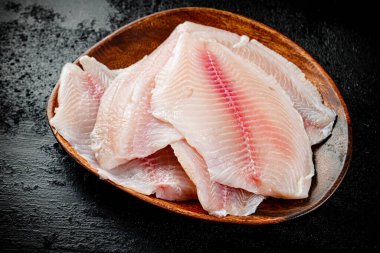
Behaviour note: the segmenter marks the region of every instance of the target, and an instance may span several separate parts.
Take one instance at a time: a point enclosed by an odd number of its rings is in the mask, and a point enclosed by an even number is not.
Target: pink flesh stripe
[[[94,99],[99,100],[102,96],[105,90],[105,89],[90,73],[86,73],[85,77],[86,77],[85,87],[89,93]]]
[[[208,77],[210,82],[209,84],[214,87],[215,91],[219,94],[224,103],[227,107],[228,112],[232,115],[241,136],[242,142],[245,145],[245,149],[248,155],[246,157],[246,161],[248,165],[244,171],[249,178],[256,182],[259,181],[260,173],[256,170],[254,160],[254,145],[252,136],[246,117],[241,109],[242,107],[239,100],[241,96],[234,89],[234,84],[230,81],[225,72],[221,67],[221,65],[216,57],[212,53],[207,50],[203,50],[200,54],[200,56],[205,72]]]

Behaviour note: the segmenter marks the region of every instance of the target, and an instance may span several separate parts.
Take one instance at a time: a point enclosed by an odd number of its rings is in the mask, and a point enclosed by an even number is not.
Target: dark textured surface
[[[0,124],[0,251],[39,251],[43,250],[112,252],[117,251],[145,252],[212,251],[226,252],[233,249],[251,252],[256,249],[274,250],[287,248],[344,249],[379,248],[380,244],[378,231],[380,206],[378,133],[379,129],[379,111],[380,53],[375,23],[375,8],[367,5],[359,6],[342,5],[333,1],[308,7],[304,2],[256,1],[146,1],[142,2],[122,1],[103,2],[99,0],[90,3],[70,1],[66,4],[50,1],[0,1]],[[305,49],[326,69],[338,86],[347,103],[353,122],[354,143],[351,167],[339,190],[322,206],[308,215],[282,224],[258,227],[213,223],[191,219],[170,213],[137,200],[101,181],[84,170],[62,151],[48,128],[45,110],[47,98],[58,78],[61,67],[66,62],[71,61],[96,42],[120,26],[152,12],[182,6],[206,6],[227,10],[250,17],[273,27],[289,37]],[[359,20],[360,13],[367,14]]]

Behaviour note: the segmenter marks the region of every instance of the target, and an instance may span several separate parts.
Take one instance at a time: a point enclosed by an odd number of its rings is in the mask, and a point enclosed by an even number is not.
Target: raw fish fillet
[[[59,90],[58,95],[58,106],[55,110],[55,116],[50,120],[50,124],[71,144],[74,149],[92,164],[96,163],[92,151],[90,148],[90,134],[94,126],[99,105],[102,96],[107,86],[102,82],[100,77],[83,71],[81,68],[76,65],[68,62],[63,68],[61,73]]]
[[[90,134],[93,129],[95,122],[101,97],[113,77],[114,71],[110,71],[107,67],[92,58],[86,57],[82,57],[80,60],[82,66],[87,69],[92,63],[91,72],[84,71],[74,64],[69,63],[65,65],[61,73],[58,97],[58,106],[55,111],[55,115],[50,121],[51,125],[70,143],[72,147],[96,169],[103,179],[107,178],[116,183],[144,194],[151,194],[156,193],[157,197],[169,200],[184,200],[196,198],[195,187],[183,170],[170,147],[164,149],[149,157],[141,159],[137,159],[122,165],[116,169],[111,171],[104,171],[98,164],[90,147]],[[129,68],[135,67],[135,64]]]
[[[203,158],[199,155],[197,151],[195,150],[184,141],[183,140],[171,144],[175,154],[187,174],[196,185],[198,198],[202,206],[209,214],[221,217],[228,215],[246,216],[255,212],[258,205],[262,202],[264,198],[263,196],[248,192],[244,190],[230,187],[211,181],[207,166]]]
[[[152,110],[154,116],[170,123],[184,136],[189,144],[205,159],[212,181],[237,188],[241,188],[260,195],[296,199],[307,197],[314,171],[311,146],[300,115],[294,108],[288,96],[274,78],[252,63],[238,56],[225,47],[213,41],[204,41],[185,32],[180,37],[171,58],[156,78],[156,85],[152,97]]]
[[[285,90],[292,100],[297,111],[301,114],[304,124],[312,145],[316,144],[322,141],[331,134],[334,123],[337,114],[332,110],[324,105],[322,98],[318,91],[312,83],[306,79],[304,73],[294,64],[286,59],[282,56],[253,39],[250,41],[247,36],[240,36],[234,33],[208,26],[201,25],[190,22],[186,22],[182,24],[182,30],[192,33],[199,38],[214,40],[226,46],[235,53],[244,58],[254,63],[276,79],[278,84]]]
[[[96,158],[103,169],[111,169],[119,165],[127,162],[133,159],[146,157],[163,148],[173,142],[183,138],[170,124],[163,122],[152,116],[150,108],[151,92],[155,84],[154,79],[157,74],[169,58],[178,38],[176,30],[164,43],[150,55],[144,58],[141,64],[132,71],[123,73],[118,76],[103,96],[95,126],[91,135],[92,145]]]
[[[133,71],[135,67],[139,65],[140,61],[125,69],[115,70],[111,70],[94,58],[85,55],[78,59],[84,70],[74,64],[69,63],[64,66],[60,78],[60,84],[58,96],[58,102],[59,106],[55,110],[55,115],[50,122],[61,135],[73,146],[75,150],[89,161],[92,165],[97,164],[93,152],[90,148],[90,134],[94,127],[97,115],[101,97],[112,81],[119,73]]]
[[[138,192],[148,195],[155,194],[157,198],[175,201],[194,199],[197,199],[196,188],[184,171],[173,153],[173,150],[168,146],[145,158],[137,159],[130,161],[123,165],[110,170],[102,170],[100,175],[122,185],[125,185]]]

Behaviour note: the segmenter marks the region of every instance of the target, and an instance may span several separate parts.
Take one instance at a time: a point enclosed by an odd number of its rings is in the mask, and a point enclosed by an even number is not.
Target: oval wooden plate
[[[169,10],[153,14],[126,25],[105,38],[83,54],[92,56],[112,69],[127,67],[151,52],[164,41],[176,26],[185,21],[190,21],[223,29],[254,38],[285,57],[300,67],[321,93],[326,105],[335,110],[338,116],[332,135],[327,141],[314,149],[314,157],[316,172],[310,191],[310,197],[302,200],[285,200],[269,198],[262,203],[255,214],[247,217],[229,216],[220,218],[208,215],[201,207],[197,201],[179,202],[172,202],[158,199],[152,196],[147,196],[109,181],[113,185],[142,200],[176,213],[200,219],[223,222],[246,224],[263,224],[276,223],[298,217],[315,209],[330,197],[340,184],[348,168],[351,156],[352,144],[351,122],[346,106],[334,82],[318,63],[306,52],[288,38],[271,28],[258,22],[239,15],[224,11],[205,8],[192,7]],[[65,139],[52,129],[54,134],[58,141],[67,152],[71,156],[84,167],[97,176],[97,171],[83,158],[75,151]],[[59,91],[59,81],[53,91],[48,103],[47,111],[49,120],[54,116],[54,110],[57,106],[57,95]],[[78,59],[74,62],[78,64]]]

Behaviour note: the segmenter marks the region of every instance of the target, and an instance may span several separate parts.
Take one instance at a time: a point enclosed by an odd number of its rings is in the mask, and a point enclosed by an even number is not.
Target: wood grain
[[[196,201],[186,202],[171,202],[144,195],[109,181],[108,182],[128,193],[140,199],[173,212],[196,218],[213,221],[244,224],[267,224],[280,222],[301,216],[317,208],[331,196],[340,184],[349,166],[352,149],[352,130],[350,118],[345,104],[334,82],[319,64],[306,52],[288,38],[271,28],[256,21],[229,12],[205,8],[190,7],[164,11],[142,18],[119,29],[96,44],[83,54],[92,56],[112,69],[127,67],[155,49],[159,44],[163,42],[176,26],[185,21],[190,21],[223,29],[253,38],[287,58],[304,71],[307,77],[319,90],[326,105],[336,111],[338,117],[331,137],[322,144],[314,148],[314,159],[316,171],[316,175],[313,180],[309,198],[301,200],[284,200],[269,198],[262,203],[255,214],[247,217],[229,216],[220,218],[208,215]],[[53,129],[52,129],[55,136],[66,152],[85,168],[97,175],[96,170],[72,148],[68,142]],[[47,112],[49,120],[54,116],[54,108],[58,107],[57,98],[59,90],[59,81],[52,92],[47,108]],[[78,59],[74,62],[78,64]]]

